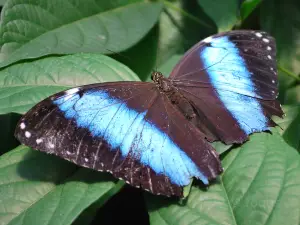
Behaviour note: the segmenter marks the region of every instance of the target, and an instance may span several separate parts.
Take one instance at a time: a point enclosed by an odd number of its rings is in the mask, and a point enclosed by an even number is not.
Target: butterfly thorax
[[[195,111],[192,105],[180,92],[172,83],[172,81],[166,78],[159,72],[153,72],[151,77],[154,82],[161,93],[165,94],[172,103],[173,104],[177,106],[187,119],[191,119],[195,117],[196,116]]]

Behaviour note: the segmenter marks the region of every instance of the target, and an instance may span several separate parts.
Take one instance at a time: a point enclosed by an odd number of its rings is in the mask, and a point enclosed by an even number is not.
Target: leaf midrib
[[[141,5],[146,3],[144,2],[135,2],[133,3],[132,3],[109,10],[103,12],[95,13],[95,14],[84,17],[81,18],[59,26],[51,30],[45,30],[47,31],[43,33],[28,41],[20,47],[16,49],[10,54],[9,58],[17,51],[24,46],[28,44],[28,42],[34,41],[43,35],[47,34],[49,32],[54,32],[59,29],[66,27],[73,24],[74,23],[76,23],[92,17],[96,17],[102,15],[100,16],[107,14],[114,13],[114,11],[118,11],[128,7],[129,6],[136,4],[137,5]],[[0,46],[0,50],[5,44],[7,44],[12,42],[6,42]],[[15,20],[11,20],[8,22],[12,22],[21,19],[16,19]],[[3,32],[2,36],[4,36],[5,32]],[[4,26],[2,29],[3,29],[6,27]],[[26,21],[25,19],[24,21]]]
[[[231,205],[231,203],[227,194],[227,191],[225,187],[221,176],[220,178],[221,182],[220,182],[222,186],[222,187],[224,190],[226,201],[227,201],[229,210],[231,214],[231,216],[235,225],[237,225],[237,223],[233,209]]]

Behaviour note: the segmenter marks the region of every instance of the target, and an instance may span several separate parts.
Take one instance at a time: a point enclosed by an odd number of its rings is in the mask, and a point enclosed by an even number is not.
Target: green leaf
[[[142,81],[149,80],[152,70],[155,67],[157,50],[158,40],[158,28],[156,25],[141,41],[132,47],[123,52],[116,54],[111,57],[126,65],[136,73]]]
[[[55,93],[66,89],[75,86],[94,83],[125,80],[139,80],[133,72],[125,66],[107,56],[96,54],[82,54],[84,53],[59,57],[51,57],[42,59],[28,63],[15,64],[0,71],[0,114],[11,112],[24,113],[34,105],[43,99]]]
[[[215,1],[207,0],[198,0],[198,3],[209,17],[214,21],[218,28],[218,32],[228,31],[232,29],[234,25],[238,22],[238,10],[239,5],[237,0],[226,0],[228,1],[220,0],[213,0]]]
[[[232,145],[227,145],[219,141],[217,141],[210,144],[212,145],[215,150],[216,148],[216,150],[220,155],[224,153],[232,147]]]
[[[299,153],[300,151],[300,109],[297,117],[296,117],[285,131],[283,135],[284,140],[291,146],[297,150]]]
[[[273,135],[266,133],[253,134],[248,142],[226,154],[222,161],[225,171],[218,182],[210,186],[207,191],[201,190],[198,186],[194,186],[188,199],[185,205],[178,204],[175,200],[156,198],[147,198],[147,202],[149,210],[151,225],[159,224],[164,225],[170,224],[174,225],[179,224],[237,224],[241,225],[266,224],[278,225],[283,224],[300,224],[299,212],[300,208],[300,180],[296,178],[300,176],[300,159],[298,153],[286,144],[278,133],[274,132]]]
[[[300,103],[300,85],[287,89],[284,102],[286,103],[284,104],[293,104]]]
[[[86,52],[109,53],[122,51],[134,45],[145,36],[157,21],[163,5],[159,3],[143,3],[145,2],[124,5],[127,1],[122,1],[121,7],[115,8],[116,4],[108,3],[113,1],[87,0],[76,1],[72,4],[68,1],[54,1],[42,0],[37,2],[33,2],[28,0],[10,1],[3,10],[3,19],[0,30],[1,42],[1,61],[0,66],[2,67],[23,59],[35,58],[51,54],[66,54],[82,52]]]
[[[282,106],[282,107],[285,114],[286,115],[282,118],[277,117],[271,118],[279,125],[280,129],[277,129],[280,134],[283,134],[286,130],[291,124],[293,122],[300,112],[300,105],[286,105]]]
[[[284,1],[278,0],[271,1],[262,1],[261,7],[260,16],[261,29],[267,31],[275,37],[277,45],[278,59],[280,66],[298,75],[300,71],[300,56],[299,52],[300,46],[299,38],[300,32],[300,28],[299,24],[300,18],[300,2],[296,0],[288,0]],[[280,99],[282,103],[287,104],[284,101],[287,88],[295,80],[287,75],[287,74],[280,72],[279,74],[280,90]]]
[[[161,15],[159,22],[159,38],[157,58],[157,66],[161,66],[174,55],[178,54],[182,54],[190,48],[190,47],[209,35],[216,33],[216,28],[213,22],[203,11],[196,1],[179,1],[172,3],[168,1],[164,1],[165,7]]]
[[[182,57],[182,55],[174,54],[176,55],[171,56],[164,64],[159,67],[159,71],[166,77],[168,77],[170,74],[172,70],[175,66],[180,60]]]
[[[37,224],[60,225],[71,224],[82,211],[96,201],[102,200],[103,204],[123,186],[123,182],[117,181],[109,175],[105,173],[101,173],[87,169],[80,169],[76,166],[68,162],[57,157],[47,155],[24,146],[21,146],[0,157],[0,197],[1,205],[6,207],[0,207],[0,220],[2,225],[12,225],[16,224],[29,225]]]
[[[159,38],[157,60],[157,66],[160,66],[164,64],[167,60],[178,52],[178,51],[183,50],[183,46],[182,39],[184,38],[182,33],[180,32],[181,28],[179,27],[183,20],[182,19],[183,15],[179,12],[166,7],[162,13],[161,12],[159,23]],[[170,3],[168,4],[172,4],[177,7],[180,8],[180,4],[181,3],[178,2],[174,3]]]
[[[8,0],[0,0],[0,6],[3,6],[7,1]]]
[[[241,5],[240,12],[242,20],[245,20],[254,10],[261,2],[261,0],[245,0]]]
[[[288,144],[300,152],[300,106],[299,104],[297,105],[291,105],[283,106],[283,111],[284,109],[285,115],[283,119],[275,117],[274,120],[279,126],[277,130]]]

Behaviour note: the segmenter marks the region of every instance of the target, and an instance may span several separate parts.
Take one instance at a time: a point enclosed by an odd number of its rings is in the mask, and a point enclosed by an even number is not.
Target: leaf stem
[[[213,28],[212,26],[200,20],[196,17],[192,15],[186,11],[181,8],[178,7],[171,3],[166,0],[161,0],[165,6],[178,12],[190,19],[208,28]]]
[[[278,69],[289,76],[297,80],[298,81],[300,81],[300,77],[295,74],[292,72],[286,69],[280,65],[278,65]]]

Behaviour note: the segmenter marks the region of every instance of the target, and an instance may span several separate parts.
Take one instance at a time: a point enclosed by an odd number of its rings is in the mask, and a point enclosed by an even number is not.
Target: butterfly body
[[[159,72],[153,72],[152,75],[152,79],[156,85],[157,89],[163,94],[166,95],[169,100],[173,104],[177,106],[178,108],[184,115],[189,120],[195,117],[196,117],[195,111],[192,105],[189,101],[189,100],[184,97],[172,83],[172,81],[166,78]]]
[[[208,142],[219,140],[229,144],[245,142],[250,133],[268,130],[275,125],[270,116],[282,116],[282,111],[276,99],[277,93],[277,85],[274,40],[265,33],[250,31],[233,31],[210,37],[200,42],[187,52],[181,61],[176,65],[169,78],[165,78],[158,71],[152,74],[153,83],[147,82],[116,82],[86,85],[58,93],[40,102],[21,118],[15,133],[16,137],[23,143],[33,148],[62,157],[79,165],[100,171],[106,171],[136,187],[140,187],[155,194],[182,196],[182,188],[190,183],[192,177],[199,179],[206,185],[223,171],[218,155]]]

